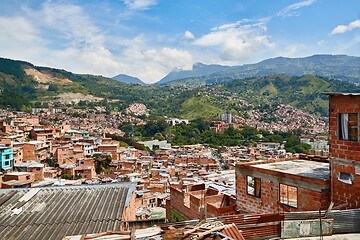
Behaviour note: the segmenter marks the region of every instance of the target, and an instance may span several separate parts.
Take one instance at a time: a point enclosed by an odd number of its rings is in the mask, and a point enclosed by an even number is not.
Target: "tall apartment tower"
[[[331,158],[331,200],[334,204],[334,208],[341,209],[347,209],[360,208],[360,122],[360,93],[323,93],[329,96],[329,150]]]

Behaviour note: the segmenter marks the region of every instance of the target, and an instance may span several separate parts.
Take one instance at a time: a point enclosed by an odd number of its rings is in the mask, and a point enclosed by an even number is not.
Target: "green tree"
[[[154,135],[154,139],[156,139],[160,141],[161,141],[165,139],[161,133],[157,133]]]
[[[109,164],[111,163],[112,159],[113,158],[109,155],[97,154],[94,156],[95,164],[95,169],[97,174],[103,173],[104,172],[108,170],[109,170]]]

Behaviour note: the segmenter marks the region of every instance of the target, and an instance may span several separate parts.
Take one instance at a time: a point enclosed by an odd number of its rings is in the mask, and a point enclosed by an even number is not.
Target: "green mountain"
[[[190,119],[203,118],[215,118],[219,113],[230,112],[236,115],[243,115],[249,109],[266,109],[277,104],[289,104],[297,108],[325,116],[327,115],[327,96],[320,94],[325,91],[350,92],[360,92],[360,88],[354,84],[346,82],[308,75],[300,76],[290,76],[277,74],[260,77],[238,78],[232,77],[232,81],[221,81],[209,85],[185,87],[181,86],[146,86],[127,84],[101,76],[74,74],[65,70],[34,66],[30,63],[0,58],[0,108],[7,108],[19,110],[28,110],[32,107],[39,107],[51,102],[53,104],[72,104],[78,107],[88,108],[97,105],[106,106],[108,111],[121,111],[133,103],[143,103],[149,108],[151,116],[158,116],[181,117]],[[243,103],[248,101],[248,105]]]
[[[283,74],[289,76],[297,76],[310,75],[317,76],[360,84],[360,57],[356,57],[343,55],[315,55],[310,57],[300,58],[289,58],[279,57],[265,60],[255,64],[245,64],[247,65],[229,67],[220,71],[207,74],[193,76],[186,78],[182,78],[174,79],[166,84],[173,85],[177,85],[196,86],[234,80],[234,79],[265,76],[273,74]]]
[[[145,83],[138,78],[130,76],[124,74],[121,74],[117,75],[111,78],[113,79],[124,83],[133,84],[146,85],[146,83]]]
[[[325,92],[360,92],[360,87],[348,82],[342,82],[338,80],[333,80],[307,75],[299,77],[291,77],[283,75],[272,75],[258,78],[251,78],[244,80],[240,79],[227,82],[222,84],[224,92],[228,92],[231,96],[235,94],[248,100],[250,103],[257,104],[273,105],[282,103],[283,104],[288,104],[311,113],[317,113],[326,116],[328,111],[328,97],[320,93]]]
[[[196,63],[192,66],[192,70],[175,69],[168,74],[159,81],[154,84],[159,85],[163,85],[168,83],[169,82],[176,81],[182,79],[192,78],[197,77],[211,75],[211,74],[219,72],[224,71],[231,68],[232,67],[213,64],[209,65],[201,63]]]
[[[33,106],[42,106],[42,103],[69,103],[79,101],[82,107],[87,104],[96,105],[107,105],[110,110],[122,110],[131,104],[136,102],[145,104],[151,109],[154,115],[167,113],[165,114],[174,115],[179,111],[178,107],[189,97],[193,95],[191,91],[176,90],[178,88],[168,87],[146,86],[127,84],[106,77],[100,76],[81,74],[75,74],[64,70],[45,67],[39,67],[27,62],[0,58],[0,108],[8,108],[18,110],[28,110]]]

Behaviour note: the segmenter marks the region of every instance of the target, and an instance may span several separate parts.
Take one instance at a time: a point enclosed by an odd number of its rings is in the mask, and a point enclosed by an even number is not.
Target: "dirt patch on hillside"
[[[88,101],[95,102],[103,100],[103,98],[92,96],[94,95],[85,95],[81,93],[74,93],[70,92],[68,93],[64,93],[57,95],[55,101],[63,103],[77,103],[80,101]]]
[[[39,71],[33,68],[25,67],[23,69],[27,75],[32,76],[34,80],[38,82],[43,84],[46,83],[53,83],[62,84],[71,83],[72,81],[67,78],[63,78],[55,77],[53,75],[49,73],[44,73]]]

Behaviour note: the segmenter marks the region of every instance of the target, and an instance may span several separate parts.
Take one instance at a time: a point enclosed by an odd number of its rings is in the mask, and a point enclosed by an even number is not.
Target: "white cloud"
[[[225,24],[218,27],[215,27],[211,29],[212,31],[223,30],[234,28],[238,27],[239,26],[244,23],[249,22],[251,21],[248,19],[243,19],[238,21],[237,21],[233,23]]]
[[[46,27],[50,28],[54,31],[58,31],[60,35],[71,44],[81,48],[97,46],[102,46],[105,38],[100,29],[95,26],[91,20],[85,13],[80,6],[72,5],[59,4],[45,3],[41,12],[34,15],[43,19],[43,23]]]
[[[107,36],[95,25],[87,14],[83,10],[80,6],[69,4],[58,4],[50,2],[45,2],[39,11],[35,11],[30,9],[24,9],[24,14],[35,29],[36,37],[42,40],[47,39],[46,44],[42,44],[42,49],[38,49],[35,55],[27,54],[23,54],[24,58],[30,61],[36,60],[32,63],[62,68],[79,73],[101,74],[105,75],[122,66],[115,58],[107,47],[105,41]],[[33,47],[41,45],[33,43]],[[8,18],[11,22],[13,17]],[[42,21],[37,20],[42,19]]]
[[[157,0],[124,0],[124,4],[130,9],[137,10],[143,10],[147,9],[152,6],[157,5]]]
[[[360,45],[360,35],[356,36],[352,39],[345,42],[339,42],[335,44],[332,50],[332,54],[345,54],[353,56],[359,56],[360,54],[360,50],[358,46]]]
[[[30,21],[23,17],[14,17],[10,18],[6,17],[0,17],[0,27],[1,31],[0,38],[0,52],[1,56],[9,58],[22,60],[25,59],[21,56],[27,56],[27,60],[37,64],[41,61],[38,61],[41,56],[41,52],[46,50],[42,47],[48,43],[39,36],[39,31]]]
[[[77,73],[84,73],[100,75],[111,77],[121,73],[138,77],[147,82],[154,82],[162,78],[174,68],[179,67],[186,69],[192,69],[193,57],[190,52],[172,47],[157,48],[153,46],[152,38],[141,34],[133,38],[128,38],[121,36],[109,36],[98,27],[80,6],[69,4],[57,4],[50,2],[45,2],[39,10],[23,9],[22,17],[0,17],[0,54],[4,57],[28,61],[37,65],[47,66],[64,69]],[[108,44],[119,51],[114,54]]]
[[[281,56],[288,57],[302,57],[307,55],[307,53],[308,49],[307,49],[306,45],[299,43],[295,43],[290,45],[289,45],[279,51],[279,55]]]
[[[347,25],[339,25],[332,30],[331,34],[337,34],[344,33],[348,31],[350,31],[356,28],[360,28],[360,20],[356,20]]]
[[[177,67],[184,69],[191,69],[193,61],[193,57],[188,51],[165,47],[165,48],[156,49],[154,48],[146,50],[143,50],[137,46],[133,46],[125,51],[125,61],[132,65],[129,70],[128,74],[139,77],[147,82],[154,82],[159,80],[172,70]]]
[[[184,36],[185,39],[194,39],[195,37],[193,33],[189,31],[185,31]]]
[[[238,21],[232,24],[228,24],[213,28],[211,32],[195,40],[194,45],[205,47],[220,47],[220,54],[219,56],[221,60],[226,61],[240,62],[251,58],[255,55],[274,48],[275,44],[270,41],[270,37],[266,33],[266,23],[269,19],[260,19],[262,20],[250,22],[250,20],[242,21]],[[244,21],[248,24],[241,25]]]
[[[312,5],[317,0],[303,0],[305,1],[295,3],[288,6],[280,11],[277,15],[278,16],[284,17],[293,16],[297,16],[299,15],[295,10],[308,6]]]
[[[317,41],[317,43],[318,46],[323,46],[327,44],[328,43],[324,40],[321,40]]]

